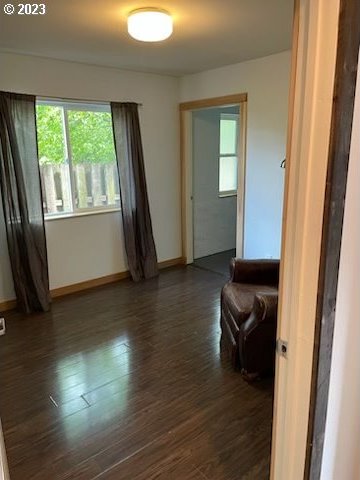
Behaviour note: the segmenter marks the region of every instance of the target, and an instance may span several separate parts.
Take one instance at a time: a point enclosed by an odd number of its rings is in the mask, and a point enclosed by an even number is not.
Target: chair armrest
[[[244,325],[244,334],[246,335],[252,331],[256,327],[261,324],[276,324],[277,319],[278,301],[278,293],[258,292],[255,296],[252,311],[248,319]]]
[[[277,293],[266,293],[258,292],[254,299],[253,309],[248,319],[240,328],[238,343],[239,347],[239,356],[242,375],[246,380],[251,381],[260,376],[274,371],[275,357],[277,322],[277,315],[278,297]]]
[[[279,270],[280,260],[257,259],[255,260],[247,260],[236,258],[232,258],[230,262],[230,277],[232,282],[265,285],[271,285],[278,286],[279,282]]]

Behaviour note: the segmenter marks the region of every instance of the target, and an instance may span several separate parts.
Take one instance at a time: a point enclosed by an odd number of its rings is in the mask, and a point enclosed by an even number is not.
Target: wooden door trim
[[[323,0],[299,0],[297,4],[299,19],[299,25],[293,122],[290,133],[290,151],[287,155],[287,184],[285,212],[279,305],[278,337],[288,342],[288,358],[277,355],[276,369],[271,480],[295,479],[303,479],[305,463],[313,353],[314,334],[323,214],[328,156],[338,28],[339,0],[328,3]]]
[[[286,248],[286,227],[289,193],[289,187],[290,159],[292,139],[292,132],[294,121],[295,95],[297,71],[297,67],[299,40],[300,0],[294,0],[293,28],[292,33],[292,51],[290,80],[288,114],[287,137],[285,168],[285,176],[283,202],[282,225],[281,254],[280,258],[284,259]],[[275,420],[280,413],[277,406],[278,391],[280,387],[279,382],[279,377],[277,374],[275,378],[274,393],[273,426],[272,435],[272,448],[270,472],[270,478],[275,478],[275,461],[276,435],[278,434],[277,423]],[[282,300],[284,287],[284,277],[283,262],[280,262],[279,289],[279,304]],[[279,320],[278,331],[280,331],[280,322],[281,318],[279,315]]]
[[[6,453],[6,449],[3,434],[1,422],[0,420],[0,478],[3,480],[10,480],[7,458]]]
[[[193,162],[191,149],[191,121],[190,116],[193,111],[201,109],[239,105],[241,114],[240,129],[240,137],[242,141],[241,149],[239,153],[239,166],[238,175],[239,183],[238,190],[242,194],[237,196],[237,224],[239,228],[241,239],[236,241],[240,244],[239,250],[242,251],[244,242],[244,218],[246,155],[247,147],[246,143],[247,131],[247,93],[240,93],[231,95],[202,99],[181,103],[179,104],[180,120],[180,152],[181,174],[181,221],[182,243],[182,256],[184,263],[191,263],[193,259],[193,252],[189,245],[189,236],[193,234],[189,216],[193,216],[189,207],[189,202],[192,202],[192,175],[189,175],[189,169],[192,169]]]
[[[356,86],[360,40],[360,0],[340,0],[340,8],[338,42],[335,77],[334,94],[325,198],[323,232],[322,238],[315,331],[314,356],[309,421],[305,474],[304,479],[320,480],[328,402],[336,304],[339,266],[349,158]]]
[[[187,102],[183,102],[179,104],[180,111],[193,110],[208,108],[225,106],[236,105],[240,104],[247,101],[247,93],[236,94],[230,95],[211,98],[201,99]]]

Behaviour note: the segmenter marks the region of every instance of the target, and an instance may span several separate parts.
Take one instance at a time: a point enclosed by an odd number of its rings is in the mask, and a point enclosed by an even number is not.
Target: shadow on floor
[[[220,274],[228,278],[229,276],[229,267],[230,259],[236,256],[236,249],[232,249],[226,251],[215,254],[208,256],[199,258],[194,260],[194,266],[216,273]]]

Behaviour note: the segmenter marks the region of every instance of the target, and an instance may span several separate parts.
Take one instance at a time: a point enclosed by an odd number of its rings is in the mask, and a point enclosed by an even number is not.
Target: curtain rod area
[[[51,96],[42,96],[36,95],[36,100],[41,101],[39,102],[54,101],[69,103],[82,103],[98,105],[106,105],[111,103],[111,101],[107,100],[101,101],[97,100],[83,99],[66,98]],[[130,103],[134,103],[141,107],[144,105],[142,103],[134,102],[128,102]]]

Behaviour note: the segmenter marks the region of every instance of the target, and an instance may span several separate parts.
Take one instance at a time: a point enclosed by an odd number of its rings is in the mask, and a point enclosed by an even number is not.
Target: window
[[[48,217],[63,214],[76,213],[120,207],[120,195],[112,126],[110,107],[106,105],[93,105],[77,103],[63,103],[59,101],[49,102],[39,101],[36,108],[39,159],[43,199],[44,214]]]
[[[238,142],[239,120],[239,115],[235,114],[221,114],[220,119],[220,145],[219,168],[219,196],[225,196],[236,195],[237,191],[237,180],[238,158]]]

